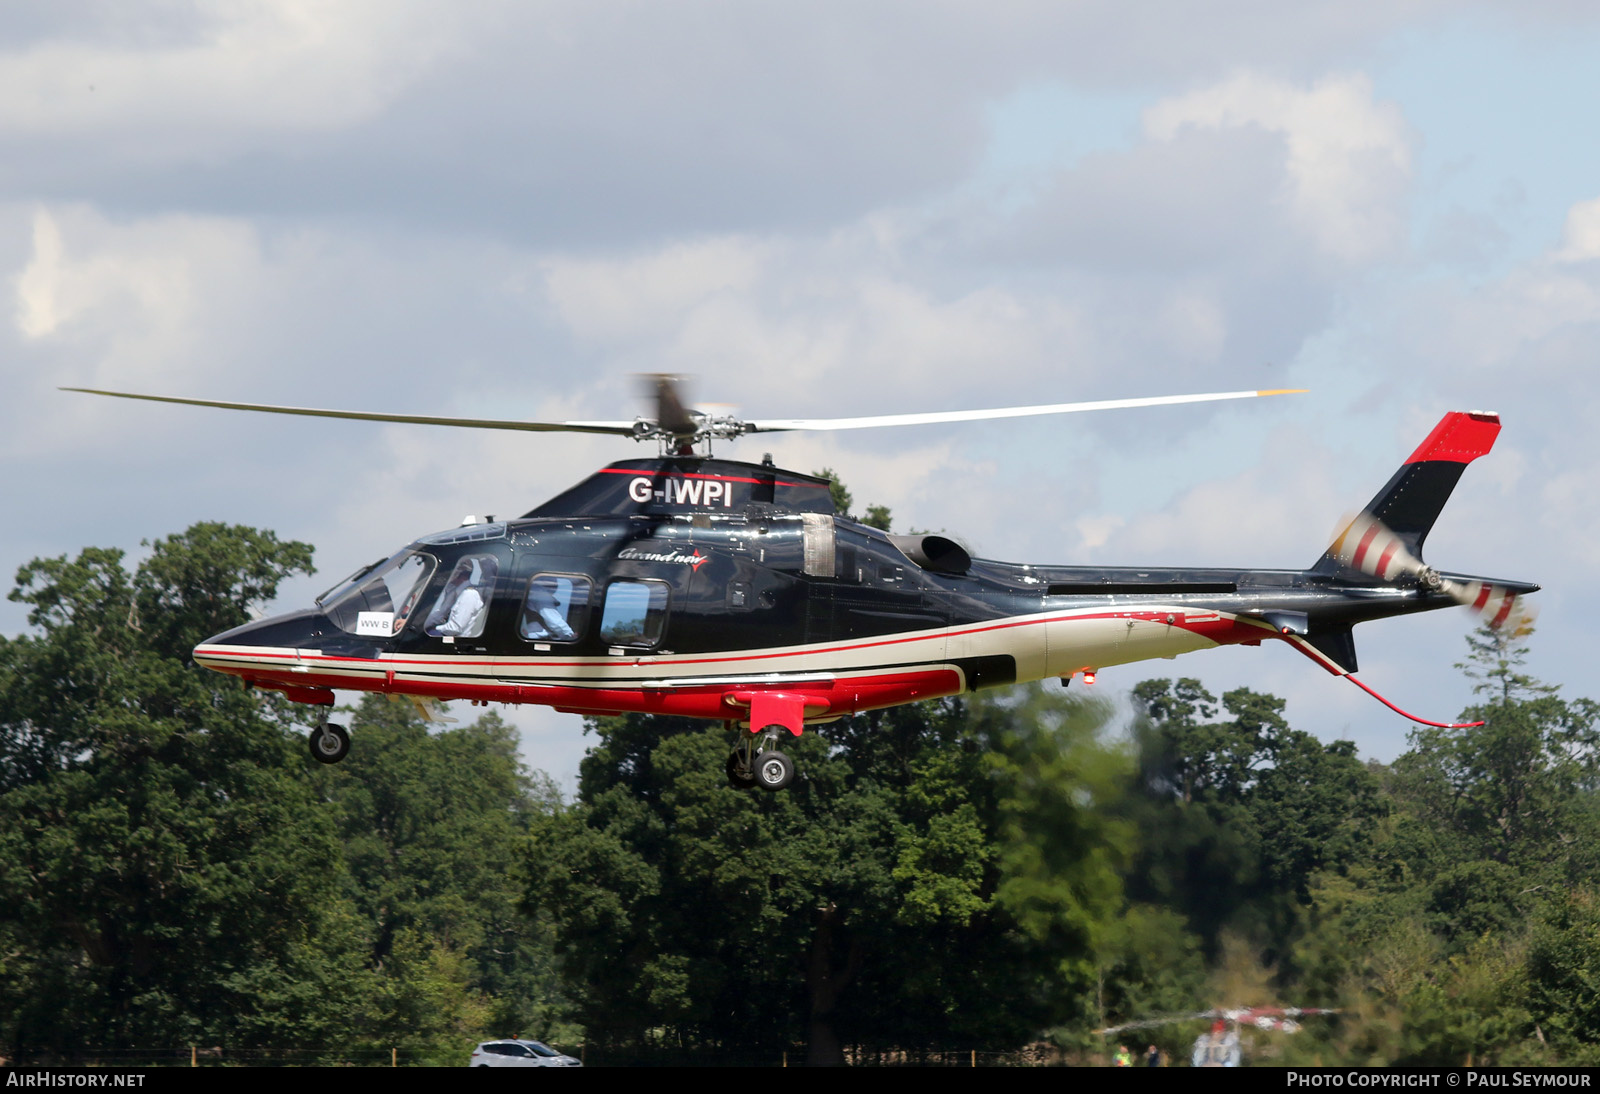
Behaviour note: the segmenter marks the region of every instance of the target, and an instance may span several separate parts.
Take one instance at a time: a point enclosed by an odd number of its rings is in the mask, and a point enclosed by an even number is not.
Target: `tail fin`
[[[1501,427],[1497,414],[1486,412],[1449,412],[1364,510],[1379,520],[1398,537],[1415,557],[1421,560],[1423,542],[1459,480],[1467,464],[1490,451]],[[1325,551],[1312,572],[1333,573],[1345,567],[1341,561]]]

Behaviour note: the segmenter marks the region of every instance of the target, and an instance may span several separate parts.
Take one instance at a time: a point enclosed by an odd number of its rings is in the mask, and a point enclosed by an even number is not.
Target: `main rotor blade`
[[[1308,389],[1274,389],[1110,400],[977,410],[923,413],[830,419],[769,419],[746,423],[748,432],[762,432],[804,430],[834,430],[945,423],[1103,410],[1219,401],[1299,393],[1303,393]]]
[[[355,420],[540,432],[573,432],[633,436],[634,422],[607,421],[548,423],[508,420],[462,418],[424,415],[407,415],[292,407],[161,396],[69,387],[60,390],[139,400],[248,411]]]

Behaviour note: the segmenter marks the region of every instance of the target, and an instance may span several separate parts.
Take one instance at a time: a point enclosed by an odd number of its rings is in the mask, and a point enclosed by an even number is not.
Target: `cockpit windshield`
[[[382,637],[391,637],[404,627],[437,565],[435,558],[427,553],[406,549],[382,563],[359,572],[318,599],[318,603],[334,625],[347,632]]]

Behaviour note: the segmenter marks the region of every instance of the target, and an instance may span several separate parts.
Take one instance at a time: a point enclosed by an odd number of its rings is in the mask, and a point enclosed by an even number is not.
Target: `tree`
[[[1297,960],[1324,992],[1343,991],[1346,1006],[1363,1019],[1348,1024],[1352,1062],[1448,1063],[1589,1062],[1597,1017],[1584,988],[1595,964],[1596,787],[1595,704],[1587,700],[1565,701],[1523,669],[1529,630],[1482,631],[1468,639],[1469,657],[1462,667],[1484,701],[1465,712],[1462,720],[1484,724],[1455,730],[1424,728],[1413,731],[1409,748],[1384,775],[1393,811],[1347,876],[1319,878]]]
[[[554,964],[546,922],[521,915],[520,852],[533,818],[560,809],[560,796],[547,776],[526,774],[518,758],[515,729],[490,712],[469,725],[432,729],[405,700],[368,693],[349,721],[361,745],[343,763],[312,772],[332,826],[340,835],[349,882],[347,890],[361,924],[367,964],[379,978],[379,999],[366,1031],[375,1041],[409,1048],[414,1056],[448,1063],[486,1027],[558,1040],[565,1034],[565,999]]]
[[[1240,688],[1223,695],[1222,707],[1231,718],[1218,718],[1217,700],[1194,679],[1145,681],[1132,692],[1146,719],[1136,727],[1143,794],[1135,801],[1142,851],[1129,885],[1134,897],[1180,910],[1214,951],[1224,928],[1231,926],[1276,947],[1287,944],[1299,908],[1309,903],[1312,883],[1319,871],[1344,868],[1359,858],[1384,810],[1376,778],[1358,761],[1351,741],[1326,745],[1287,724],[1281,699]]]
[[[615,1053],[719,1051],[719,1059],[771,1059],[792,1042],[805,1041],[813,1063],[840,1062],[845,1043],[903,1047],[1016,1044],[1081,1005],[1097,962],[1079,952],[1099,938],[1120,900],[1114,861],[1093,803],[1111,791],[1103,777],[1112,770],[1077,704],[1054,697],[971,715],[967,703],[947,700],[842,719],[786,744],[805,776],[781,795],[728,788],[720,763],[733,743],[724,730],[672,719],[630,715],[589,723],[598,740],[584,762],[579,800],[570,812],[541,822],[529,856],[529,905],[552,913],[565,965],[577,983],[591,1046]],[[1047,811],[1060,826],[1028,829],[1026,816]],[[1040,720],[1032,731],[1005,730],[1018,718]],[[1073,973],[1065,992],[1056,987],[1059,969]]]
[[[1425,727],[1412,732],[1409,751],[1394,764],[1395,791],[1405,804],[1408,823],[1399,833],[1410,869],[1432,888],[1428,908],[1440,932],[1462,945],[1486,930],[1503,929],[1527,919],[1533,894],[1587,881],[1600,864],[1595,849],[1600,826],[1594,794],[1600,782],[1600,705],[1588,699],[1566,700],[1522,670],[1529,628],[1515,633],[1484,629],[1468,639],[1470,655],[1462,667],[1488,701],[1467,709],[1461,720],[1483,723],[1454,731]]]
[[[843,483],[833,469],[826,467],[812,472],[814,476],[828,480],[832,502],[838,514],[850,518],[853,504],[853,495]],[[883,505],[870,505],[861,519],[861,523],[886,532],[891,529],[892,517],[890,508]]]
[[[1481,626],[1476,632],[1466,636],[1469,652],[1467,659],[1454,665],[1474,682],[1473,694],[1487,694],[1504,704],[1516,699],[1553,696],[1559,687],[1544,684],[1522,671],[1529,649],[1527,642],[1535,629],[1528,615],[1514,616],[1500,627]]]
[[[249,529],[202,523],[152,545],[152,554],[130,574],[118,550],[89,548],[76,557],[36,560],[20,569],[12,599],[28,604],[33,635],[0,641],[0,916],[27,955],[1,990],[0,1035],[19,1059],[68,1058],[81,1051],[239,1036],[260,1003],[244,985],[270,975],[304,980],[326,907],[338,896],[337,843],[315,819],[301,748],[237,682],[190,665],[191,647],[213,633],[248,621],[250,609],[293,572],[310,572],[310,548]],[[340,964],[334,955],[314,954],[327,965]]]

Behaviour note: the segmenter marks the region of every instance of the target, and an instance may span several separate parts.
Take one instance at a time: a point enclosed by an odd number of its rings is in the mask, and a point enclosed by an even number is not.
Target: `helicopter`
[[[193,650],[196,663],[320,710],[307,742],[316,762],[338,763],[352,747],[347,729],[328,720],[337,688],[407,696],[420,705],[447,700],[543,705],[589,717],[633,712],[722,721],[738,739],[725,764],[730,786],[779,791],[795,780],[795,763],[778,746],[807,727],[864,711],[1051,677],[1092,683],[1104,667],[1279,639],[1413,721],[1459,729],[1408,714],[1356,678],[1354,624],[1460,604],[1478,611],[1492,626],[1518,625],[1532,583],[1439,572],[1421,561],[1424,540],[1468,463],[1489,452],[1501,427],[1496,413],[1448,412],[1367,506],[1307,569],[1100,567],[1018,564],[974,557],[956,539],[940,534],[892,535],[836,512],[827,478],[712,456],[711,444],[757,433],[928,424],[1242,399],[1298,393],[1279,389],[854,418],[749,420],[689,407],[675,377],[652,377],[656,414],[627,421],[528,422],[314,409],[71,388],[88,394],[245,411],[477,428],[610,434],[658,444],[657,457],[617,461],[515,519],[471,518],[358,569],[303,610],[254,621],[208,639]]]

